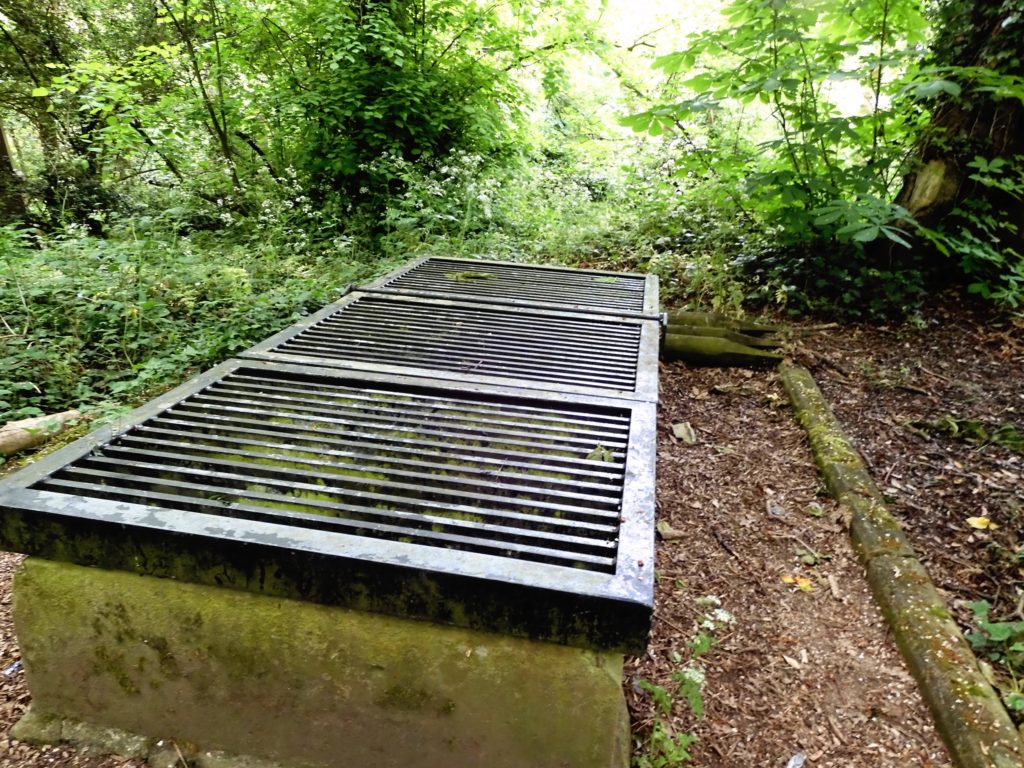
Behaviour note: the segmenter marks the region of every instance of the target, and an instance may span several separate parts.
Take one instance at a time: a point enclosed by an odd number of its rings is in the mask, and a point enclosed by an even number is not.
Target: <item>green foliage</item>
[[[951,415],[946,415],[932,421],[917,421],[912,423],[913,426],[933,434],[940,434],[977,445],[999,445],[1013,452],[1024,454],[1024,436],[1013,423],[1009,422],[994,426],[977,419],[961,418]]]
[[[354,195],[373,193],[385,197],[391,188],[387,174],[374,174],[371,164],[385,153],[408,161],[424,155],[445,155],[457,148],[467,151],[495,151],[509,145],[521,96],[502,62],[524,56],[521,37],[516,28],[504,23],[496,5],[486,7],[450,0],[421,5],[398,0],[313,4],[302,26],[309,31],[309,54],[319,65],[310,68],[297,101],[304,117],[303,164],[319,184]]]
[[[937,228],[919,227],[920,233],[944,256],[959,263],[959,267],[970,280],[969,291],[1014,308],[1024,305],[1024,254],[1007,243],[1007,239],[1020,238],[1020,225],[988,198],[980,195],[965,197]],[[986,158],[976,155],[966,166],[973,171],[967,176],[970,181],[983,188],[996,191],[1002,198],[1024,203],[1024,156]]]
[[[998,662],[1009,673],[1010,679],[1002,689],[1003,699],[1008,708],[1020,715],[1024,715],[1024,692],[1020,680],[1024,670],[1024,621],[992,621],[989,615],[991,604],[983,600],[970,603],[975,625],[978,631],[968,633],[967,637],[975,651],[992,661]]]
[[[713,648],[715,641],[714,633],[732,624],[734,620],[731,614],[721,608],[720,600],[714,596],[705,596],[696,600],[703,612],[696,632],[688,644],[689,659],[684,663],[681,653],[673,652],[673,660],[676,665],[670,676],[674,686],[670,688],[644,680],[637,680],[637,687],[650,695],[655,706],[655,718],[641,750],[634,758],[634,768],[670,768],[689,761],[692,757],[689,751],[698,738],[692,734],[681,730],[672,722],[676,702],[684,699],[692,716],[698,720],[704,718],[704,701],[705,669],[699,660]]]
[[[929,265],[913,242],[919,233],[945,255],[958,259],[961,272],[976,281],[970,289],[1016,307],[1020,300],[1024,267],[1016,250],[998,245],[999,230],[1018,232],[1005,211],[995,211],[986,198],[967,198],[954,213],[951,228],[922,228],[906,208],[894,201],[907,171],[908,148],[918,141],[933,105],[968,93],[994,99],[1019,99],[1023,79],[1011,74],[980,66],[920,66],[929,23],[918,0],[860,0],[851,3],[732,0],[723,11],[723,27],[693,35],[686,49],[659,57],[653,65],[666,74],[658,104],[621,120],[635,131],[680,137],[676,171],[686,195],[699,188],[717,210],[731,212],[773,239],[773,246],[758,253],[740,251],[732,265],[744,268],[756,284],[752,297],[786,303],[796,310],[824,306],[851,314],[876,314],[913,307],[925,287]],[[978,158],[972,166],[974,183],[1019,200],[1020,164],[1008,158]],[[861,104],[850,104],[850,94],[860,94]]]
[[[0,267],[4,283],[13,288],[0,293],[0,310],[5,336],[0,352],[0,421],[81,406],[96,406],[108,400],[136,401],[180,381],[187,371],[208,367],[247,347],[333,297],[347,283],[373,273],[370,265],[339,257],[329,243],[302,251],[277,249],[271,237],[246,241],[207,236],[180,237],[157,228],[140,234],[134,223],[113,227],[113,236],[102,241],[75,230],[41,239],[9,227],[0,229]]]

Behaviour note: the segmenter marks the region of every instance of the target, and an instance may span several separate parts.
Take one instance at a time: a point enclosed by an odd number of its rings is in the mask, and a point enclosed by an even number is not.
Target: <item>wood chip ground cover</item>
[[[694,719],[685,701],[675,701],[672,727],[699,735],[692,751],[694,766],[785,766],[794,755],[805,754],[807,768],[888,766],[936,768],[950,764],[918,692],[870,596],[839,512],[824,492],[807,445],[774,373],[692,368],[679,364],[663,367],[658,452],[658,519],[685,536],[659,542],[655,629],[647,655],[628,664],[626,689],[636,727],[636,739],[642,740],[657,714],[651,696],[638,686],[641,679],[673,688],[672,676],[702,618],[701,598],[714,595],[736,621],[719,632],[718,644],[702,659],[706,668],[705,717]],[[691,446],[673,435],[672,424],[690,422],[699,440]]]

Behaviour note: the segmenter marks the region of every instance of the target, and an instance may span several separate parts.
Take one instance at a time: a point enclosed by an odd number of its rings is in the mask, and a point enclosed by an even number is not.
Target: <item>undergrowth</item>
[[[177,234],[169,227],[140,230],[128,223],[101,240],[74,228],[49,237],[10,228],[0,229],[0,272],[5,290],[0,291],[0,422],[77,407],[88,411],[137,402],[182,380],[189,372],[214,365],[334,298],[347,283],[361,280],[382,267],[329,244],[278,243],[267,231]]]

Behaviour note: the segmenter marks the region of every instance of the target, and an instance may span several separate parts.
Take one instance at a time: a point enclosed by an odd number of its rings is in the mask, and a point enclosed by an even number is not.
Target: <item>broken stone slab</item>
[[[700,311],[673,310],[667,313],[669,325],[680,325],[714,327],[726,328],[743,334],[758,335],[776,332],[780,330],[780,326],[760,324],[729,317],[720,313]]]
[[[77,738],[67,723],[88,723],[82,743],[105,732],[134,735],[152,745],[159,741],[195,744],[196,754],[235,755],[286,766],[361,766],[441,768],[467,764],[500,768],[624,768],[628,765],[629,725],[621,684],[623,655],[576,648],[208,586],[30,558],[21,565],[15,579],[14,618],[33,706],[14,736],[51,741]],[[29,733],[31,722],[48,724],[34,734]],[[112,740],[105,751],[118,752],[120,740]]]

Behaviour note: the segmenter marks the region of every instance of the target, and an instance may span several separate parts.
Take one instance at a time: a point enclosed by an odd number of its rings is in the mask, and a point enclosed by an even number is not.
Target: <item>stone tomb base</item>
[[[289,766],[440,768],[625,768],[628,764],[628,718],[621,690],[622,656],[192,584],[28,558],[15,579],[15,624],[33,704],[12,735],[25,740],[68,741],[100,750],[150,757],[155,763],[171,747],[206,765],[254,764],[254,760]]]

